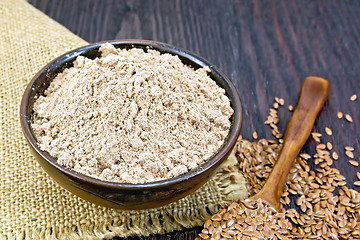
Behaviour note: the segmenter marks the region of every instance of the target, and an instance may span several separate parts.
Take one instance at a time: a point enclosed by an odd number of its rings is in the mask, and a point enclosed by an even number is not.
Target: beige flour
[[[195,70],[183,64],[178,57],[152,50],[145,52],[140,49],[120,50],[109,44],[103,44],[100,49],[102,57],[92,60],[82,56],[77,57],[73,67],[65,70],[56,77],[45,92],[45,96],[39,96],[34,105],[34,120],[32,128],[42,150],[49,152],[62,165],[84,174],[107,181],[134,183],[142,183],[166,179],[177,176],[197,167],[212,156],[222,145],[229,132],[230,118],[233,113],[229,100],[224,91],[207,75],[209,68],[203,68]]]

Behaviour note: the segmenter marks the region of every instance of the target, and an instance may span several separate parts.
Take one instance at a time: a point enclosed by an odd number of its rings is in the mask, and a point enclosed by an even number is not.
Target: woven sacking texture
[[[0,98],[0,146],[1,151],[0,160],[0,191],[1,195],[0,206],[0,239],[92,239],[111,238],[115,236],[124,237],[134,235],[143,236],[151,234],[162,233],[201,225],[208,218],[224,203],[247,195],[244,179],[240,172],[236,183],[229,181],[229,174],[224,171],[219,172],[206,184],[193,194],[172,204],[155,209],[136,211],[124,211],[107,208],[92,204],[75,196],[58,186],[43,170],[31,154],[21,130],[19,118],[19,106],[23,92],[31,78],[48,62],[58,56],[70,50],[87,44],[87,43],[33,7],[25,1],[19,0],[0,0]]]

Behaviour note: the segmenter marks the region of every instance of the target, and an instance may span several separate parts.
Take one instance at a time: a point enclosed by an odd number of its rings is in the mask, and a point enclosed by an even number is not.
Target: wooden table
[[[347,178],[348,186],[359,191],[353,184],[356,179],[356,172],[360,169],[350,165],[344,151],[345,145],[354,147],[355,160],[359,161],[360,149],[360,22],[360,1],[353,0],[331,1],[283,1],[185,0],[164,1],[158,0],[101,1],[95,0],[79,1],[63,0],[29,0],[33,5],[89,42],[129,38],[148,39],[165,42],[191,51],[205,58],[224,71],[236,86],[242,100],[244,109],[244,117],[242,135],[245,139],[251,139],[252,132],[256,130],[260,138],[272,139],[271,129],[263,124],[275,97],[285,98],[285,104],[295,105],[302,82],[307,75],[314,75],[328,79],[332,85],[329,100],[315,124],[315,130],[325,135],[324,127],[329,127],[334,132],[332,136],[324,136],[325,141],[331,141],[340,158],[334,165]],[[145,239],[193,239],[202,228],[196,228],[159,236],[152,236]],[[291,114],[287,111],[280,111],[280,123],[279,128],[283,133]],[[350,114],[353,120],[352,124],[336,116],[339,111]],[[316,143],[310,139],[305,146],[303,151],[312,152]],[[354,102],[349,99],[353,94],[357,94],[359,98]]]

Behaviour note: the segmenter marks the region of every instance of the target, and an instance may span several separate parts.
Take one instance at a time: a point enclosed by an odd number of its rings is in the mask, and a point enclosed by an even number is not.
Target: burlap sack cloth
[[[218,210],[219,205],[246,195],[244,179],[239,177],[235,184],[229,181],[228,173],[221,171],[203,187],[193,194],[175,203],[160,208],[140,211],[121,211],[94,205],[73,195],[60,187],[46,174],[31,154],[23,136],[19,120],[19,107],[22,94],[31,78],[48,62],[54,58],[70,50],[87,44],[87,43],[24,1],[20,0],[11,1],[7,0],[0,0],[0,89],[1,93],[0,104],[0,141],[1,145],[0,166],[1,179],[0,184],[1,198],[0,209],[1,239],[77,239],[110,238],[116,236],[124,237],[134,235],[143,236],[151,234],[162,233],[201,225],[210,215]]]

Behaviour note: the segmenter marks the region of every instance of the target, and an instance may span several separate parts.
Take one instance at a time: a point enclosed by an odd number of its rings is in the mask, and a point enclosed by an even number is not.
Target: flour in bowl
[[[208,75],[209,68],[194,69],[183,64],[177,56],[162,54],[158,51],[149,49],[145,53],[142,49],[134,48],[127,50],[116,49],[113,45],[107,43],[100,47],[101,57],[93,60],[82,56],[77,57],[73,66],[59,73],[42,96],[35,101],[32,128],[41,149],[48,152],[62,165],[81,173],[106,181],[126,183],[142,183],[168,179],[186,173],[202,164],[221,148],[229,132],[233,110],[223,88],[219,87]]]

